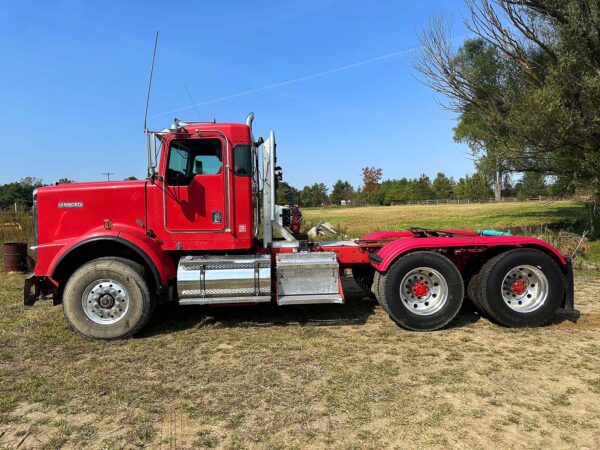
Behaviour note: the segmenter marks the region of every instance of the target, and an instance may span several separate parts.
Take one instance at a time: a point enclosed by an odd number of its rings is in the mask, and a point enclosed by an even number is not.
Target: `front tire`
[[[146,325],[154,309],[155,302],[145,278],[143,266],[123,258],[109,257],[90,261],[75,271],[66,284],[63,296],[63,313],[71,329],[84,337],[94,339],[117,339],[130,337]]]
[[[454,319],[461,307],[464,295],[464,287],[461,275],[455,265],[447,258],[439,253],[428,251],[419,251],[404,256],[397,260],[386,273],[380,276],[378,287],[378,299],[380,303],[396,323],[404,328],[415,331],[432,331],[442,328]]]
[[[548,255],[538,250],[532,249],[515,249],[503,253],[489,260],[481,269],[477,297],[483,308],[493,320],[507,327],[532,327],[544,325],[554,317],[562,302],[565,290],[563,274],[556,262]]]

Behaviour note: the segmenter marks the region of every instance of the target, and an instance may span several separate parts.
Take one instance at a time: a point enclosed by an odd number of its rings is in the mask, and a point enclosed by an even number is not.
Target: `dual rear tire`
[[[478,308],[493,321],[508,327],[532,327],[544,325],[554,318],[563,301],[565,290],[565,283],[563,274],[557,263],[547,254],[535,249],[513,249],[500,254],[492,258],[485,263],[478,274],[474,275],[469,284],[469,297]]]
[[[467,294],[477,308],[494,321],[508,327],[530,327],[543,325],[552,319],[561,305],[565,290],[564,276],[559,266],[550,256],[536,249],[512,249],[489,259],[469,281],[467,288]],[[399,258],[386,273],[375,272],[373,289],[381,306],[397,324],[409,330],[422,331],[432,331],[442,328],[450,323],[460,310],[465,292],[462,276],[453,262],[439,253],[428,251],[418,251]]]

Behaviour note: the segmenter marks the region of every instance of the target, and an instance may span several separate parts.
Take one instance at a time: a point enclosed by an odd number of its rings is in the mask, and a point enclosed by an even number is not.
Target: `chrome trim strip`
[[[254,303],[265,303],[271,301],[271,296],[269,295],[267,296],[239,297],[213,298],[188,298],[179,300],[179,305],[197,305],[220,304],[231,304]]]
[[[295,295],[279,296],[277,303],[280,306],[292,305],[313,304],[343,304],[344,302],[343,298],[338,294],[329,294],[327,295]]]

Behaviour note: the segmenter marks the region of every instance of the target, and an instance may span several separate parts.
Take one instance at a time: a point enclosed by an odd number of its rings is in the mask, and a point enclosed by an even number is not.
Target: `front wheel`
[[[66,284],[63,296],[63,311],[70,328],[84,337],[95,339],[117,339],[131,336],[142,328],[150,319],[155,303],[145,279],[143,267],[136,263],[122,258],[99,258],[85,264],[75,271]]]
[[[477,296],[482,306],[492,319],[501,324],[510,327],[531,327],[543,325],[552,319],[561,305],[565,290],[564,277],[557,263],[548,255],[538,250],[532,249],[515,249],[503,253],[489,260],[481,269]]]
[[[464,293],[463,281],[460,273],[454,264],[447,258],[439,253],[428,251],[420,251],[403,256],[394,263],[387,273],[380,277],[378,285],[378,299],[393,320],[402,327],[416,331],[431,331],[439,329],[447,325],[458,313],[462,304]]]

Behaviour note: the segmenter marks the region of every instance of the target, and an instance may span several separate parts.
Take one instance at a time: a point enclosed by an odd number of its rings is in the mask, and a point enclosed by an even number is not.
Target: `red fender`
[[[152,261],[156,267],[160,275],[161,281],[165,287],[168,281],[176,276],[176,265],[158,241],[145,235],[140,235],[137,229],[135,234],[129,231],[121,231],[118,236],[136,246],[146,254]]]
[[[109,239],[118,237],[118,231],[114,230],[106,230],[102,227],[98,227],[90,230],[83,236],[51,242],[47,244],[43,244],[38,247],[38,259],[36,262],[36,270],[35,274],[39,276],[52,276],[55,272],[57,267],[66,256],[73,250],[79,246],[92,241],[101,239],[105,237]]]
[[[386,271],[393,262],[402,255],[414,250],[436,249],[443,248],[469,248],[480,247],[489,248],[501,246],[506,247],[529,247],[538,248],[552,254],[561,264],[566,265],[566,259],[556,248],[545,242],[538,239],[518,236],[469,236],[465,237],[434,237],[401,239],[390,242],[384,246],[375,254],[371,255],[371,264],[377,271]]]
[[[149,237],[135,229],[107,230],[96,230],[86,235],[84,239],[79,238],[64,245],[60,249],[54,256],[48,266],[46,274],[53,274],[60,263],[69,253],[79,247],[88,243],[106,240],[116,241],[127,246],[137,252],[151,267],[153,274],[160,282],[161,286],[166,286],[169,280],[176,276],[176,269],[173,261],[162,248],[157,240]]]

